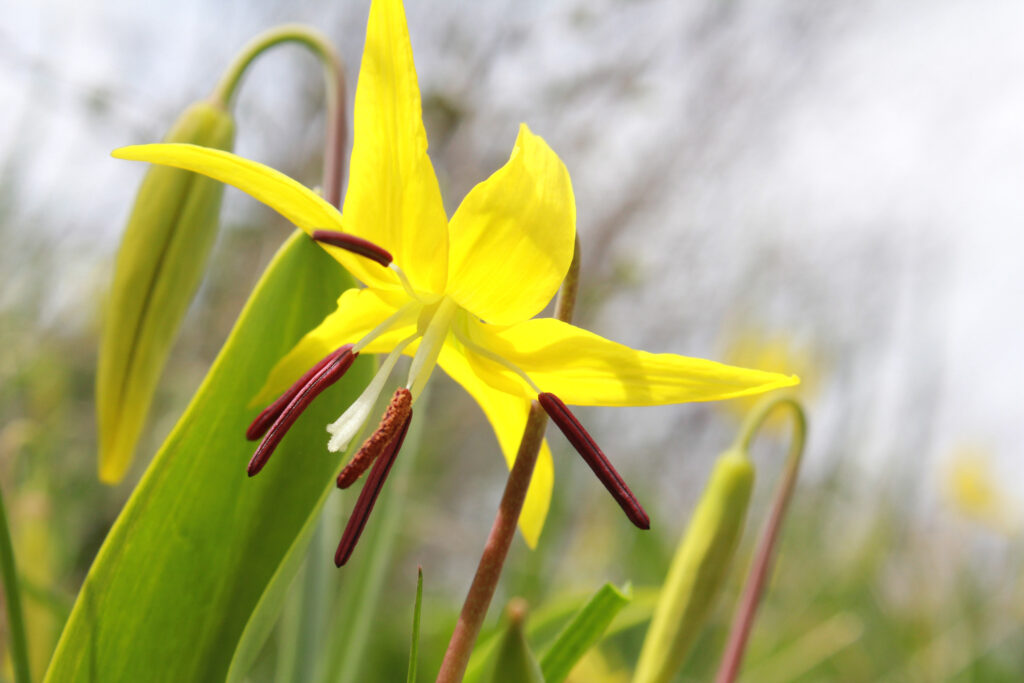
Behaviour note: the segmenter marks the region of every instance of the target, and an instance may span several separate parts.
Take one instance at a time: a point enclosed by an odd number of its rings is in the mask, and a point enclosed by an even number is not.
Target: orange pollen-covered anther
[[[412,394],[407,388],[399,388],[393,396],[377,429],[365,441],[347,465],[342,470],[337,479],[338,488],[345,489],[352,485],[365,472],[393,441],[408,420],[412,410]]]
[[[374,464],[364,484],[338,546],[335,557],[336,566],[341,567],[349,560],[364,529],[373,508],[404,441],[413,414],[410,407],[403,420],[397,421],[398,431],[386,445]]]

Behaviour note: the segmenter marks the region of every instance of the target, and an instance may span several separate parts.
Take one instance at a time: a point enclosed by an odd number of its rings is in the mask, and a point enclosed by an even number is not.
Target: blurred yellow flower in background
[[[992,468],[991,458],[979,449],[961,447],[954,451],[945,466],[943,474],[942,489],[946,502],[961,515],[994,531],[1008,535],[1014,533],[1019,527],[1019,516],[1010,500],[1010,496],[999,484]]]

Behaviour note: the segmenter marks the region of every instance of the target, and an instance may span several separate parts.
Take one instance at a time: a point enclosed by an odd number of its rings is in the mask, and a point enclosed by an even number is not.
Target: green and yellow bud
[[[527,611],[526,602],[520,598],[513,598],[506,607],[507,625],[498,649],[492,674],[490,679],[491,683],[544,683],[544,677],[540,666],[527,642],[524,630]]]
[[[202,278],[208,256],[216,235],[223,184],[194,173],[155,165],[148,170],[139,189],[116,260],[112,287],[104,314],[97,378],[97,409],[99,440],[99,476],[103,482],[116,483],[123,477],[130,464],[159,379],[185,313]],[[190,106],[178,119],[165,140],[231,150],[234,137],[234,121],[228,112],[216,103],[201,101]]]
[[[719,457],[703,495],[676,552],[660,594],[653,618],[644,642],[633,683],[664,683],[671,680],[681,667],[691,647],[710,613],[719,592],[728,575],[734,552],[743,532],[754,481],[754,466],[743,451],[729,450]]]

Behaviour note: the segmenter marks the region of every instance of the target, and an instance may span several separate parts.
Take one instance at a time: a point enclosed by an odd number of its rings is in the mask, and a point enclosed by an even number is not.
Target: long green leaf
[[[9,649],[15,676],[16,683],[29,683],[31,680],[24,620],[20,597],[21,591],[12,542],[3,499],[2,491],[0,491],[0,580],[3,586],[9,632]]]
[[[415,683],[416,677],[421,612],[422,608],[423,578],[422,567],[419,567],[418,572],[416,596],[415,600],[412,637],[410,652],[409,668],[407,674],[407,683]]]
[[[323,448],[323,425],[337,416],[364,384],[369,366],[353,367],[344,379],[318,399],[296,423],[262,474],[249,480],[244,470],[253,447],[243,436],[253,412],[244,407],[261,386],[273,364],[307,331],[319,322],[351,280],[317,245],[296,233],[278,253],[257,286],[201,388],[152,463],[103,544],[84,583],[48,671],[46,681],[223,681],[252,613],[319,504],[342,459]]]
[[[576,615],[557,637],[554,642],[541,657],[540,665],[547,683],[559,683],[565,679],[573,667],[587,651],[601,639],[612,620],[630,602],[629,589],[621,591],[610,583],[604,585]]]

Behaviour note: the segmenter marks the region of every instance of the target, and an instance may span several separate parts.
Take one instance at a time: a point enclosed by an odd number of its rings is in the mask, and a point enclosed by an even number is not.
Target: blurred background
[[[1024,131],[1024,4],[991,0],[881,2],[588,0],[423,3],[409,0],[407,9],[432,157],[449,209],[506,159],[523,120],[564,159],[574,182],[583,267],[579,324],[630,345],[800,374],[811,427],[806,463],[748,661],[748,680],[1011,681],[1024,675],[1021,528],[1024,520],[1023,317]],[[280,217],[230,189],[212,264],[165,374],[133,474],[117,488],[96,481],[93,388],[98,321],[119,238],[144,167],[109,158],[113,147],[158,140],[185,105],[208,94],[235,52],[258,31],[285,21],[306,21],[334,38],[355,86],[369,2],[0,1],[0,8],[0,399],[0,475],[27,588],[31,643],[40,673],[90,561],[132,487],[204,376],[264,265],[290,229]],[[517,541],[495,609],[513,594],[539,606],[568,591],[590,592],[605,581],[657,585],[717,454],[729,446],[747,404],[734,402],[637,409],[583,409],[579,412],[652,514],[653,532],[638,536],[557,432],[550,433],[557,463],[552,516],[535,554]],[[426,571],[425,637],[442,651],[504,486],[505,470],[489,428],[469,398],[447,380],[435,384],[422,449],[401,518],[399,544],[371,658],[384,671],[392,654],[403,669],[415,565]],[[317,185],[323,135],[323,89],[317,63],[296,46],[263,55],[239,91],[237,152]],[[705,680],[712,670],[788,437],[782,422],[755,447],[760,483],[731,590],[680,680]],[[644,630],[633,627],[610,639],[577,680],[613,679],[634,658]]]

